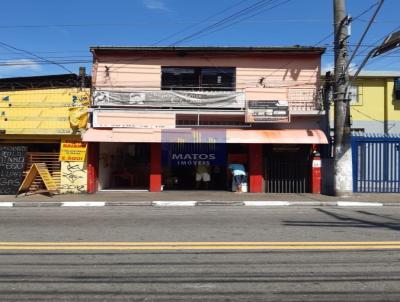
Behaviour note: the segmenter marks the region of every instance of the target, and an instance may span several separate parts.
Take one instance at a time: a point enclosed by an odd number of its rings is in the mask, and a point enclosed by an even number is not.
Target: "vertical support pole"
[[[335,37],[334,41],[335,59],[334,86],[333,94],[334,98],[334,126],[335,130],[334,147],[334,186],[335,194],[339,196],[352,193],[352,176],[351,149],[350,140],[351,136],[350,121],[350,106],[347,91],[349,80],[348,70],[346,70],[348,53],[348,19],[345,6],[345,0],[333,0],[334,6],[334,29]]]
[[[262,144],[250,144],[249,147],[249,184],[251,193],[260,193],[264,192],[263,187],[264,180],[263,173],[264,170],[263,167]]]
[[[93,193],[97,192],[98,186],[98,180],[99,158],[99,143],[95,142],[90,142],[92,143],[88,143],[87,164],[87,193]]]
[[[162,180],[161,182],[162,178],[161,171],[162,173],[161,156],[161,143],[151,143],[151,147],[150,166],[150,189],[149,187],[150,192],[160,192],[161,190]]]
[[[387,135],[389,134],[389,121],[390,119],[389,114],[390,106],[391,106],[390,102],[393,98],[393,89],[394,88],[390,89],[391,87],[390,83],[394,83],[393,80],[387,80],[386,78],[385,82],[384,91],[385,91],[384,104],[384,129],[384,134]]]
[[[358,167],[359,159],[358,161],[359,156],[358,151],[359,153],[359,147],[358,149],[359,144],[358,140],[354,137],[353,136],[351,144],[352,146],[352,155],[353,175],[353,181],[352,186],[353,192],[358,192]]]

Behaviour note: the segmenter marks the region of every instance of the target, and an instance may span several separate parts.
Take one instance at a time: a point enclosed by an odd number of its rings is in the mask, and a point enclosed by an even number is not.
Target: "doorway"
[[[164,143],[162,146],[162,165],[164,190],[227,190],[227,181],[226,173],[227,167],[227,153],[226,144],[214,143]]]
[[[150,144],[146,143],[101,143],[100,146],[99,173],[99,190],[149,190],[150,165]]]

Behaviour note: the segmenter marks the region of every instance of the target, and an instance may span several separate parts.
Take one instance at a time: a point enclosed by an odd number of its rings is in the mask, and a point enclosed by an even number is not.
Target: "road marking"
[[[63,202],[61,206],[66,207],[100,207],[105,206],[106,202],[100,201],[93,202],[89,201],[83,201],[79,202]]]
[[[382,203],[370,202],[360,202],[342,201],[338,201],[337,204],[339,206],[349,206],[360,207],[365,206],[370,207],[383,206],[383,204]]]
[[[13,207],[13,202],[0,202],[0,207]]]
[[[153,201],[152,204],[154,206],[162,207],[175,206],[196,206],[197,201]]]
[[[155,250],[159,251],[166,250],[262,250],[266,251],[271,250],[370,250],[391,249],[400,250],[400,241],[373,241],[371,242],[0,242],[0,250],[34,250],[38,251],[53,250],[113,250],[125,251],[129,250],[133,251],[138,250]]]
[[[247,206],[289,206],[290,204],[290,202],[286,201],[244,201],[244,205]]]

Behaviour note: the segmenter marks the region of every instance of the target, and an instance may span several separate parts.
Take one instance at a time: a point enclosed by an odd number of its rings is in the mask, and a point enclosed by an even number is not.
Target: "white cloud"
[[[0,74],[5,73],[12,73],[21,71],[25,70],[26,71],[39,71],[41,70],[41,66],[36,62],[32,60],[28,59],[18,59],[14,60],[0,61]]]
[[[152,10],[160,10],[164,11],[171,12],[171,11],[166,5],[163,1],[159,0],[143,0],[143,3],[146,8]]]

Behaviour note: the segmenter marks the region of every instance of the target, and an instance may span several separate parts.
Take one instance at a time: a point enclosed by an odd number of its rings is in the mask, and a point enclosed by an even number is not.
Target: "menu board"
[[[21,182],[26,161],[27,147],[25,146],[6,145],[2,144],[4,145],[0,145],[0,195],[7,195],[16,194]]]

